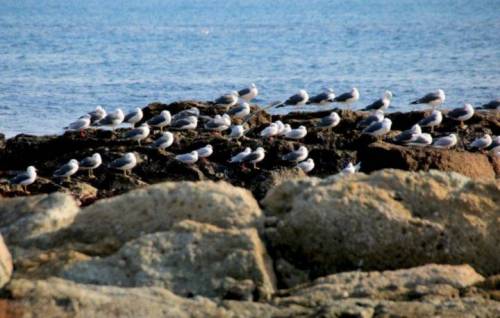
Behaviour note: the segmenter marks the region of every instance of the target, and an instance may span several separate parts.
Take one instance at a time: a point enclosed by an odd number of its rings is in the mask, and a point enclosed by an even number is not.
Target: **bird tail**
[[[355,171],[358,172],[361,168],[361,164],[363,163],[360,162],[354,166]]]
[[[414,105],[419,104],[419,100],[414,100],[416,101],[413,101],[409,104]]]

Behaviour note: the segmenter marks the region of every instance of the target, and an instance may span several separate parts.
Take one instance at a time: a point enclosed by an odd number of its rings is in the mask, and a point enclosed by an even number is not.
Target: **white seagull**
[[[325,105],[329,104],[333,102],[335,98],[335,94],[333,89],[332,88],[328,88],[323,92],[310,98],[307,104],[324,105]]]
[[[36,181],[37,177],[37,171],[35,167],[33,166],[29,166],[26,170],[16,175],[16,176],[9,180],[9,183],[13,185],[20,185],[26,192],[28,186],[32,184]]]
[[[213,149],[212,145],[209,144],[205,146],[196,150],[197,153],[199,158],[206,158],[212,155],[213,153]]]
[[[285,138],[298,140],[304,138],[307,134],[307,130],[305,126],[302,125],[295,129],[292,129],[287,133],[284,135]]]
[[[391,91],[387,90],[383,93],[383,97],[377,100],[371,104],[365,107],[363,110],[381,110],[383,111],[389,108],[393,95]]]
[[[163,132],[163,127],[167,126],[171,124],[171,115],[169,111],[164,109],[161,113],[151,118],[147,121],[147,124],[152,127],[161,129],[159,130]]]
[[[371,125],[364,129],[362,133],[377,137],[383,136],[384,135],[391,131],[392,122],[389,118],[385,118],[380,122],[376,122],[371,124]]]
[[[210,119],[205,125],[205,129],[213,131],[217,131],[219,132],[227,130],[230,126],[231,124],[231,120],[228,114],[223,114],[225,115],[215,115],[215,117]]]
[[[257,148],[257,149],[246,156],[240,161],[243,163],[249,162],[253,164],[254,168],[256,168],[256,164],[261,161],[265,158],[265,152],[264,148],[260,147]]]
[[[178,154],[180,155],[175,156],[175,159],[186,164],[193,164],[197,162],[199,157],[198,153],[197,151],[193,151],[188,153],[182,154]]]
[[[359,164],[353,165],[350,161],[346,166],[341,172],[341,173],[345,175],[352,174],[353,174],[359,171],[361,167],[361,162],[357,163]]]
[[[98,105],[95,110],[88,113],[89,116],[90,114],[91,123],[92,125],[98,122],[107,116],[107,113],[102,106]]]
[[[308,150],[305,146],[301,146],[296,150],[292,151],[282,156],[282,160],[285,161],[298,162],[303,161],[307,158],[309,154]]]
[[[277,135],[279,130],[279,128],[277,124],[275,123],[271,123],[270,125],[265,128],[260,132],[260,136],[266,138],[271,138]]]
[[[237,91],[231,91],[231,92],[222,96],[218,98],[214,101],[215,105],[221,107],[226,107],[228,108],[233,106],[237,104],[239,95]]]
[[[455,134],[451,134],[448,136],[446,136],[436,139],[432,145],[433,147],[443,149],[449,149],[456,145],[457,143],[457,137]]]
[[[89,128],[89,127],[91,123],[91,116],[88,114],[85,115],[81,117],[77,120],[69,124],[65,129],[71,131],[81,131],[86,129]]]
[[[342,103],[348,105],[349,109],[351,107],[349,106],[359,100],[360,96],[359,92],[357,88],[353,87],[350,92],[344,93],[336,97],[335,96],[334,102]]]
[[[124,115],[123,111],[119,108],[117,108],[114,112],[107,114],[100,122],[99,120],[99,125],[106,126],[110,126],[113,130],[122,123],[124,119]]]
[[[300,169],[305,173],[308,173],[314,169],[315,165],[314,160],[311,158],[308,159],[297,164],[296,167]]]
[[[414,124],[410,129],[403,131],[398,135],[394,138],[394,142],[401,144],[407,144],[416,140],[422,133],[421,126],[420,128],[419,124]]]
[[[65,178],[69,181],[71,176],[75,174],[78,170],[79,168],[79,164],[77,160],[73,159],[72,159],[67,163],[65,164],[60,167],[53,173],[53,177],[58,178]]]
[[[175,122],[175,121],[189,116],[193,116],[198,117],[200,116],[200,112],[198,108],[194,107],[191,107],[191,108],[181,111],[177,113],[172,117],[172,121]]]
[[[135,124],[141,121],[143,117],[143,112],[141,108],[135,108],[135,109],[127,114],[124,119],[124,122],[127,123],[131,124],[133,128],[135,125]]]
[[[286,106],[300,106],[304,105],[308,102],[309,98],[309,96],[306,90],[302,89],[296,94],[290,97],[284,102],[275,105],[277,109],[278,108]]]
[[[193,130],[197,128],[198,120],[199,119],[195,116],[188,116],[177,120],[171,124],[171,127],[180,130]]]
[[[258,94],[259,93],[257,88],[255,84],[253,83],[251,83],[249,87],[242,89],[241,90],[237,92],[239,97],[244,100],[248,102],[254,99]]]
[[[251,109],[249,104],[245,102],[230,109],[227,113],[228,115],[233,117],[236,118],[243,118],[250,114]]]
[[[141,141],[145,139],[149,136],[150,132],[150,129],[147,123],[144,123],[140,125],[140,126],[129,131],[125,134],[125,138],[130,140],[137,141],[140,147]]]
[[[470,149],[478,150],[482,150],[487,148],[490,147],[493,142],[493,141],[492,137],[488,134],[486,134],[481,137],[474,140],[469,146]]]
[[[246,147],[243,151],[239,153],[232,157],[231,158],[229,161],[229,163],[240,163],[245,157],[249,155],[252,151],[250,147]]]
[[[431,114],[429,116],[425,117],[417,123],[422,127],[431,127],[431,132],[433,132],[435,127],[441,124],[443,117],[441,111],[437,110],[433,110]]]
[[[474,113],[474,107],[470,104],[466,103],[463,107],[456,108],[452,110],[447,113],[447,117],[460,122],[460,126],[463,127],[464,125],[464,121],[466,121],[473,117]]]
[[[330,114],[324,117],[322,117],[317,125],[317,127],[322,128],[327,128],[331,130],[331,128],[336,127],[340,122],[340,116],[335,112],[331,112]]]
[[[426,104],[431,106],[434,108],[439,106],[444,103],[446,97],[444,91],[441,89],[439,89],[435,92],[429,93],[422,97],[418,99],[411,102],[410,104]]]
[[[122,170],[125,176],[126,175],[137,165],[137,159],[135,154],[131,152],[130,152],[128,153],[127,153],[123,156],[117,159],[116,159],[110,163],[110,167],[117,170]]]
[[[500,110],[500,97],[499,99],[493,100],[481,106],[483,109],[487,109]]]
[[[378,122],[382,122],[384,118],[384,112],[381,110],[375,110],[369,115],[365,118],[360,121],[359,122],[357,125],[358,128],[365,128],[369,126],[374,123]]]
[[[161,137],[155,140],[151,146],[153,148],[164,150],[172,145],[174,141],[174,135],[170,132],[167,131],[162,133]]]
[[[406,144],[409,146],[423,147],[431,145],[433,141],[433,139],[431,135],[427,133],[424,133],[420,134],[412,141]]]
[[[244,127],[241,125],[233,125],[230,127],[231,129],[230,133],[228,137],[231,139],[238,139],[242,137],[244,135],[245,131]]]
[[[95,153],[91,156],[87,157],[83,159],[79,162],[79,169],[82,170],[88,170],[88,176],[91,177],[93,176],[93,170],[99,167],[102,163],[102,158],[100,154],[99,153]]]

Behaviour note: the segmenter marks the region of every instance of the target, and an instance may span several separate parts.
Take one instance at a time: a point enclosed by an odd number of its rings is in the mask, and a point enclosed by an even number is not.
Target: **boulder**
[[[266,215],[275,221],[263,232],[275,259],[282,258],[298,269],[308,270],[311,278],[342,271],[357,269],[382,270],[411,267],[428,263],[469,264],[483,274],[500,273],[500,215],[500,183],[496,181],[474,181],[458,174],[433,171],[427,172],[406,172],[395,170],[384,170],[370,175],[358,174],[344,177],[338,176],[323,180],[313,179],[287,181],[270,192],[263,201]]]
[[[494,179],[496,175],[495,168],[490,161],[487,155],[480,153],[474,153],[465,151],[449,150],[445,150],[430,148],[408,147],[385,143],[376,142],[358,150],[358,160],[362,162],[362,172],[370,172],[387,168],[392,168],[404,170],[414,171],[434,169],[444,171],[453,171],[472,178],[479,179]]]
[[[68,226],[72,223],[79,211],[79,208],[73,198],[69,194],[57,193],[47,194],[24,197],[4,199],[0,198],[0,231],[9,245],[24,245],[29,246],[34,239],[40,240],[48,235]]]
[[[9,250],[5,244],[5,243],[1,234],[0,235],[0,288],[2,288],[10,279],[13,271],[13,267],[12,258],[10,253]]]
[[[153,286],[166,288],[181,296],[191,297],[197,295],[211,297],[252,300],[254,296],[267,298],[274,290],[274,277],[271,264],[266,251],[255,229],[223,229],[210,225],[187,220],[173,226],[170,231],[151,234],[142,236],[125,244],[117,253],[105,258],[96,258],[70,266],[62,275],[66,278],[81,283],[130,287]]]
[[[241,188],[234,187],[227,183],[206,181],[208,182],[168,182],[129,192],[125,194],[108,199],[101,200],[83,209],[70,227],[59,240],[70,240],[94,244],[109,240],[114,241],[118,247],[128,241],[144,234],[168,230],[176,223],[185,219],[189,219],[214,225],[224,228],[242,228],[259,226],[262,217],[262,213],[257,203],[249,191]]]

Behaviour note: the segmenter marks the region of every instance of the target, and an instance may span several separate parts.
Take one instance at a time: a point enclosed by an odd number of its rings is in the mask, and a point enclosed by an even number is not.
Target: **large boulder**
[[[0,198],[0,231],[9,245],[22,245],[29,246],[32,240],[40,240],[52,233],[56,232],[72,223],[79,211],[79,208],[73,198],[69,194],[57,193],[47,195],[45,194],[35,196],[4,199]]]
[[[62,276],[81,283],[129,287],[153,286],[166,288],[181,296],[201,295],[209,297],[247,299],[252,300],[254,296],[267,298],[274,290],[274,277],[271,263],[266,251],[255,229],[222,229],[215,226],[189,221],[184,221],[172,227],[170,231],[146,235],[127,243],[114,255],[104,258],[97,258],[84,262],[77,263],[67,269]]]
[[[7,247],[4,242],[2,235],[0,233],[0,288],[2,288],[10,279],[13,271],[13,267],[12,258],[8,248]]]
[[[59,239],[74,240],[87,243],[102,243],[103,240],[120,245],[143,234],[169,230],[174,224],[185,219],[189,219],[218,226],[224,228],[242,228],[258,226],[261,221],[262,213],[256,201],[248,190],[232,186],[227,183],[206,181],[208,182],[168,182],[133,191],[110,199],[101,200],[87,207],[81,211],[71,227]]]
[[[414,171],[434,169],[444,171],[453,171],[472,178],[479,179],[494,179],[496,175],[495,165],[491,163],[487,155],[480,153],[474,153],[466,151],[448,150],[443,150],[432,148],[407,147],[386,143],[377,143],[369,144],[369,147],[360,148],[358,152],[358,160],[362,162],[362,170],[365,172],[370,172],[387,168],[392,168],[404,170]]]
[[[498,201],[500,197],[500,183],[496,181],[475,181],[455,173],[431,172],[406,172],[395,170],[385,170],[368,175],[360,174],[343,177],[337,176],[323,180],[311,179],[287,181],[270,192],[263,201],[266,215],[274,222],[266,222],[269,226],[265,231],[265,236],[276,259],[282,258],[297,268],[309,271],[311,278],[340,271],[356,269],[383,270],[419,266],[427,263],[470,264],[482,274],[500,273],[500,206]]]

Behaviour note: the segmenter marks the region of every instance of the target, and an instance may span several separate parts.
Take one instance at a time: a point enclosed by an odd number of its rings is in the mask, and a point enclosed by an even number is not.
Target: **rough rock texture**
[[[72,225],[65,233],[64,239],[73,240],[89,243],[101,243],[103,239],[110,239],[116,241],[120,245],[143,234],[169,230],[176,222],[186,219],[212,224],[224,228],[240,228],[258,226],[261,221],[262,213],[256,201],[248,190],[234,187],[224,182],[214,182],[208,181],[195,183],[189,182],[168,182],[133,191],[126,194],[109,199],[102,200],[82,210]]]
[[[29,197],[25,197],[5,199],[0,198],[0,231],[8,244],[23,245],[29,245],[32,239],[40,239],[49,234],[57,231],[71,224],[78,213],[79,209],[74,199],[70,195],[61,193],[55,193],[47,195],[43,194]]]
[[[10,279],[13,271],[13,267],[12,258],[10,253],[7,247],[4,242],[2,235],[0,233],[0,288],[2,288]]]
[[[283,258],[297,268],[307,270],[311,277],[352,269],[384,270],[408,267],[431,263],[469,264],[482,273],[491,274],[500,272],[500,219],[500,183],[496,181],[474,182],[463,176],[453,173],[432,172],[408,173],[396,170],[386,170],[368,175],[361,174],[318,180],[288,181],[270,192],[263,202],[266,215],[272,216],[273,223],[265,231],[266,239],[276,259]]]
[[[166,288],[179,295],[189,297],[196,295],[223,298],[252,300],[254,296],[268,298],[274,290],[274,276],[268,255],[255,229],[240,230],[234,229],[225,230],[211,225],[188,221],[184,221],[174,226],[170,231],[142,236],[125,244],[118,252],[107,258],[97,258],[84,262],[76,263],[65,271],[63,276],[68,279],[83,283],[129,287],[153,286]]]
[[[370,172],[387,168],[394,168],[404,170],[415,171],[422,170],[426,171],[432,169],[443,171],[453,171],[472,178],[481,179],[494,179],[496,175],[495,167],[492,163],[498,160],[492,156],[480,153],[473,153],[465,151],[445,150],[441,150],[429,148],[412,148],[384,143],[374,143],[362,149],[358,152],[358,159],[362,162],[363,172]]]

